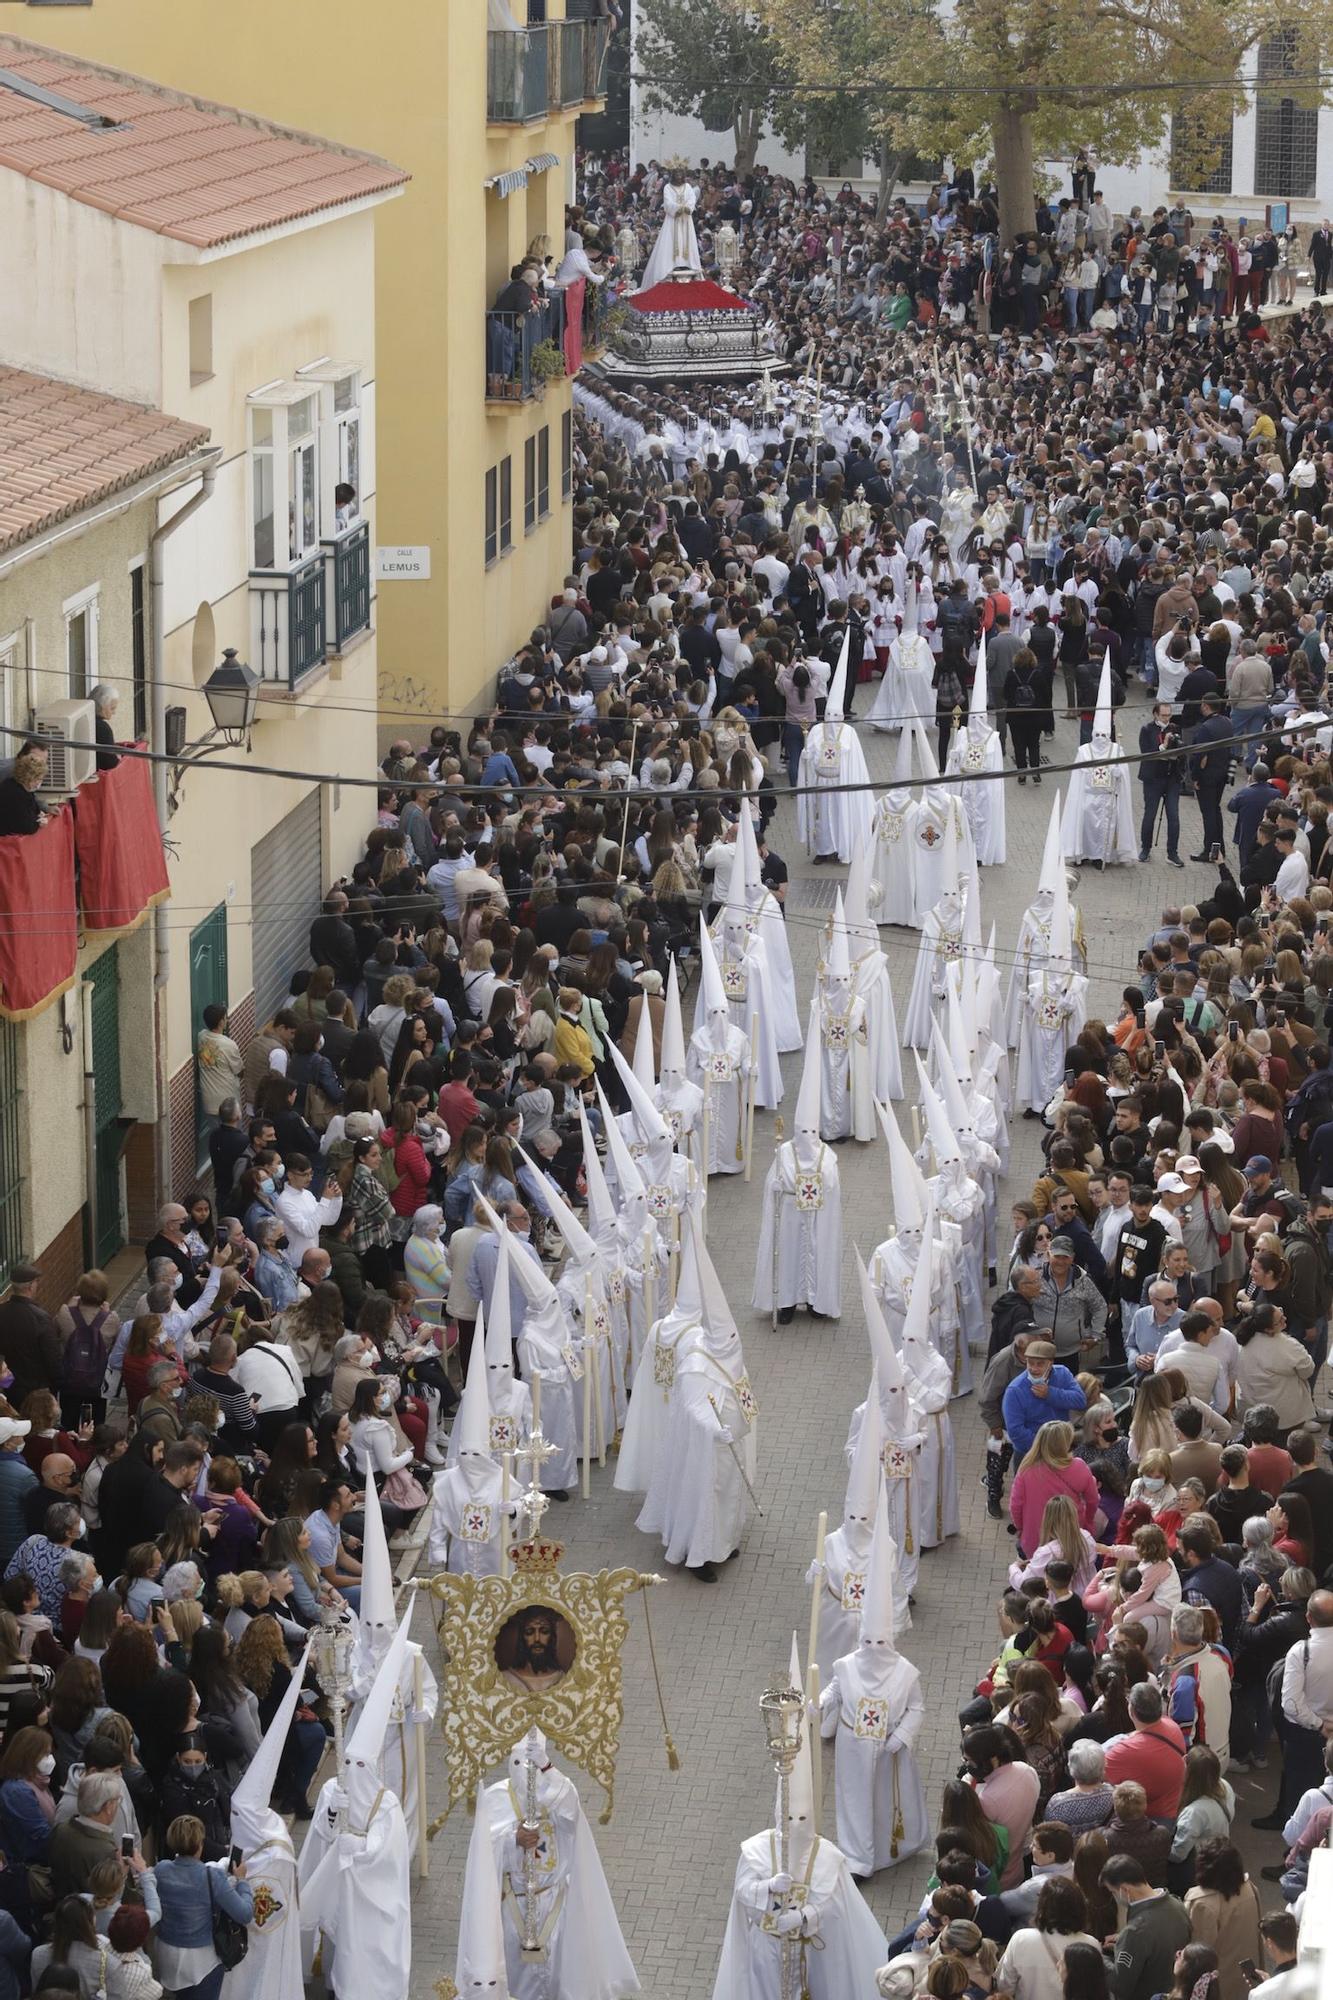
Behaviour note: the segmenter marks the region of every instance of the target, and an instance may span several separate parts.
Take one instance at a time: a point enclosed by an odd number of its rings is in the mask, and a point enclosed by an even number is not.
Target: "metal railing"
[[[511,30],[489,30],[487,53],[487,115],[489,122],[522,124],[538,122],[557,110],[571,108],[604,94],[604,70],[611,23],[600,18],[566,20]]]
[[[492,309],[486,313],[486,394],[488,401],[527,401],[543,393],[546,377],[533,368],[533,351],[547,339],[563,351],[565,304],[563,293],[557,292],[535,310],[524,314]]]
[[[295,688],[310,671],[324,662],[326,651],[325,590],[325,557],[320,553],[289,572],[250,571],[252,627],[251,660],[264,683]]]
[[[364,520],[338,537],[321,542],[326,558],[326,602],[332,603],[331,646],[340,652],[356,634],[369,629],[371,604],[369,534],[368,525]]]

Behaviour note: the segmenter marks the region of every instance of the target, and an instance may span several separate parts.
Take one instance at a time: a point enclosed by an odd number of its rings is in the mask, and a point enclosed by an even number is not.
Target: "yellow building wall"
[[[481,0],[400,0],[371,34],[362,0],[234,0],[221,10],[209,0],[94,0],[90,7],[48,9],[32,22],[33,38],[384,156],[413,174],[403,197],[377,212],[379,541],[430,547],[430,580],[388,582],[379,596],[379,692],[386,733],[447,711],[468,716],[487,693],[497,668],[537,621],[569,565],[569,512],[559,499],[560,419],[572,400],[568,382],[552,383],[541,402],[489,412],[485,403],[485,310],[494,298],[493,262],[504,277],[530,238],[524,190],[500,204],[505,257],[489,236],[485,179],[546,151],[561,157],[531,201],[560,256],[576,111],[522,127],[489,126],[486,117],[486,8]],[[510,456],[516,512],[515,547],[490,573],[483,570],[485,472]],[[523,442],[542,423],[551,425],[552,513],[530,537],[522,526]]]

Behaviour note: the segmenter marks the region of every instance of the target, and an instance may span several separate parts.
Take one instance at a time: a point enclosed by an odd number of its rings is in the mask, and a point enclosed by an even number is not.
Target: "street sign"
[[[429,545],[398,545],[376,547],[376,572],[378,580],[429,580],[431,573],[431,550]]]

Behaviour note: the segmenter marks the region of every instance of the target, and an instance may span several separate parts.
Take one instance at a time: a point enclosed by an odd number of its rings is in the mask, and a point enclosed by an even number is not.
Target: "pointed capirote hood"
[[[720,1352],[740,1345],[739,1330],[703,1237],[702,1229],[697,1212],[692,1208],[686,1210],[687,1234],[691,1239],[696,1268],[701,1320],[704,1328],[706,1343],[712,1352]]]
[[[898,1420],[883,1425],[886,1435],[892,1437],[905,1435],[909,1422],[906,1393],[906,1380],[899,1355],[891,1336],[880,1304],[859,1249],[854,1245],[862,1303],[873,1367],[878,1379],[882,1422],[887,1411]]]
[[[345,1748],[344,1786],[348,1797],[348,1822],[351,1829],[366,1829],[384,1787],[380,1771],[384,1740],[408,1655],[409,1630],[416,1598],[410,1592],[406,1608],[393,1639],[384,1656]]]
[[[642,996],[633,1052],[632,1070],[641,1085],[651,1098],[656,1086],[652,1024],[649,996],[645,992]]]
[[[741,844],[739,825],[733,849],[731,867],[727,879],[727,891],[722,914],[722,927],[724,936],[729,932],[735,937],[737,933],[748,936],[750,905],[745,875],[744,854]],[[747,816],[746,802],[742,800],[741,820]]]
[[[1063,866],[1057,871],[1051,908],[1048,956],[1048,963],[1053,969],[1066,972],[1072,970],[1073,956],[1072,924],[1066,873]]]
[[[694,1209],[686,1209],[687,1224],[682,1232],[680,1258],[675,1299],[667,1317],[689,1320],[702,1320],[704,1309],[703,1283],[698,1252],[702,1242],[702,1231],[696,1226],[691,1226],[694,1219]]]
[[[485,1317],[483,1305],[479,1302],[467,1373],[462,1396],[454,1421],[454,1434],[457,1438],[460,1459],[466,1455],[491,1459],[490,1407],[485,1339]]]
[[[513,1357],[510,1282],[514,1260],[508,1227],[502,1221],[498,1233],[498,1251],[494,1285],[492,1290],[490,1315],[485,1325],[485,1351],[488,1397],[492,1411],[513,1385]]]
[[[876,1099],[875,1107],[888,1150],[894,1221],[898,1235],[920,1234],[925,1211],[926,1181],[901,1132],[892,1108]]]
[[[914,722],[913,726],[922,767],[922,779],[927,784],[940,781],[940,769],[934,746],[924,724]]]
[[[975,845],[969,841],[966,862],[963,870],[964,886],[963,911],[963,941],[970,953],[979,954],[982,948],[981,931],[981,886]]]
[[[988,702],[988,687],[986,667],[986,641],[984,631],[979,638],[978,655],[969,698],[969,720],[978,720],[989,725]]]
[[[858,958],[879,944],[878,926],[869,911],[870,858],[868,841],[856,841],[853,848],[844,895],[845,920],[853,959]]]
[[[872,1364],[871,1381],[863,1409],[862,1422],[853,1453],[845,1494],[843,1524],[848,1533],[867,1541],[873,1528],[882,1473],[880,1456],[883,1442],[879,1398],[878,1364]]]
[[[914,1051],[918,1078],[920,1103],[925,1119],[927,1134],[935,1156],[936,1170],[941,1171],[949,1163],[961,1163],[962,1155],[960,1143],[949,1122],[942,1101],[930,1083],[919,1053]]]
[[[484,1781],[479,1781],[463,1882],[455,1976],[455,1984],[461,2000],[511,2000],[507,1976],[500,1879],[496,1867]]]
[[[754,828],[754,820],[747,801],[743,801],[737,824],[737,856],[742,866],[742,882],[747,906],[751,911],[757,906],[765,893],[762,877],[762,865]],[[733,861],[733,878],[737,862]]]
[[[835,891],[835,903],[825,967],[826,977],[836,980],[850,980],[851,974],[849,940],[841,889]]]
[[[558,1293],[537,1258],[510,1251],[510,1271],[523,1291],[528,1307],[538,1311],[553,1301],[558,1304]],[[531,1334],[534,1322],[532,1310],[524,1319],[524,1338]]]
[[[699,920],[700,934],[701,988],[705,1016],[729,1015],[729,1008],[712,937],[701,912]]]
[[[1065,879],[1065,865],[1061,842],[1061,793],[1057,789],[1052,805],[1046,833],[1038,885],[1038,893],[1044,892],[1054,896],[1058,878]]]
[[[947,1042],[951,1071],[960,1088],[967,1094],[974,1086],[974,1068],[969,1048],[963,993],[965,987],[970,992],[974,991],[975,960],[959,959],[947,970],[945,999],[948,1030]]]
[[[894,1587],[898,1568],[898,1551],[890,1523],[886,1490],[881,1489],[878,1499],[868,1564],[859,1633],[860,1644],[884,1651],[895,1651]]]
[[[824,719],[826,723],[842,722],[844,718],[848,673],[850,641],[850,622],[845,629],[837,666],[829,686],[825,702]]]
[[[1093,737],[1108,740],[1112,737],[1112,692],[1110,651],[1103,656],[1092,733]]]
[[[540,1185],[540,1198],[576,1263],[582,1264],[594,1262],[598,1251],[593,1239],[575,1215],[561,1191],[549,1182],[541,1170],[528,1156],[520,1144],[514,1148]]]
[[[905,582],[902,617],[901,634],[904,639],[915,635],[918,629],[919,619],[919,592],[916,579],[909,571]]]
[[[292,1668],[289,1684],[257,1750],[231,1796],[231,1836],[247,1856],[259,1847],[284,1835],[283,1823],[270,1803],[294,1714],[302,1695],[307,1663],[314,1635],[309,1636],[298,1664]]]
[[[616,1240],[618,1217],[581,1097],[578,1108],[587,1192],[587,1206],[590,1234],[604,1251]],[[609,1134],[615,1123],[614,1118],[608,1115],[605,1130]]]
[[[822,1056],[819,1008],[812,1002],[807,1030],[803,1067],[796,1103],[793,1128],[794,1138],[798,1146],[802,1141],[819,1143],[822,1108]]]
[[[938,1082],[937,1095],[942,1105],[950,1130],[963,1142],[972,1134],[972,1114],[953,1069],[950,1053],[939,1026],[938,1020],[931,1020],[931,1045],[935,1058]]]
[[[670,957],[664,999],[664,1010],[661,1041],[661,1079],[664,1084],[668,1078],[682,1079],[686,1073],[686,1047],[680,998],[677,962],[674,954]]]
[[[790,1870],[794,1875],[804,1868],[815,1840],[813,1767],[811,1759],[811,1729],[809,1717],[805,1715],[802,1722],[800,1746],[787,1783],[787,1828]],[[790,1685],[804,1696],[806,1685],[801,1674],[797,1637],[793,1634],[789,1666]],[[782,1785],[778,1785],[778,1813],[782,1811]]]
[[[645,1145],[672,1144],[671,1130],[658,1107],[650,1090],[645,1089],[623,1058],[613,1040],[607,1038],[606,1045],[628,1097],[635,1125]]]
[[[378,1491],[371,1478],[367,1482],[363,1506],[359,1626],[359,1666],[366,1672],[389,1643],[397,1623],[393,1572]]]
[[[645,1195],[646,1187],[638,1165],[631,1153],[608,1101],[599,1079],[595,1079],[595,1088],[603,1119],[603,1127],[607,1140],[608,1153],[614,1169],[623,1204]]]
[[[914,1355],[922,1356],[934,1351],[931,1339],[931,1307],[933,1247],[936,1210],[933,1190],[928,1190],[923,1232],[923,1249],[911,1287],[904,1320],[901,1354],[910,1368]]]

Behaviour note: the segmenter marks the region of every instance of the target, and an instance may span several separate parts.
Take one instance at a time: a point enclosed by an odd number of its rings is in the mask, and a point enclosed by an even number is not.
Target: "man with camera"
[[[1139,733],[1139,751],[1145,761],[1139,764],[1144,803],[1140,837],[1139,862],[1148,862],[1154,842],[1159,812],[1164,809],[1166,826],[1167,858],[1171,865],[1183,868],[1184,864],[1179,854],[1179,804],[1183,773],[1180,730],[1174,723],[1170,701],[1162,701],[1154,704],[1152,720],[1142,726]]]

